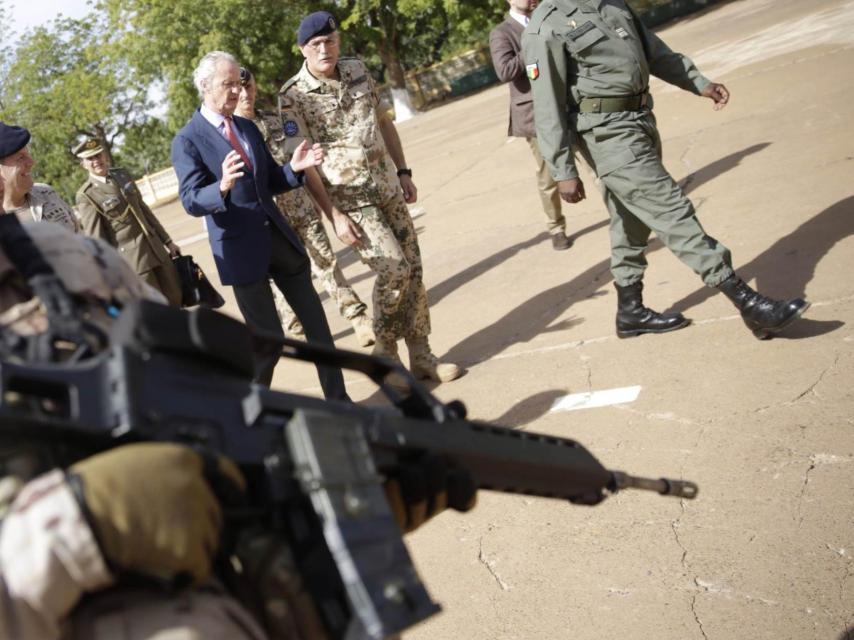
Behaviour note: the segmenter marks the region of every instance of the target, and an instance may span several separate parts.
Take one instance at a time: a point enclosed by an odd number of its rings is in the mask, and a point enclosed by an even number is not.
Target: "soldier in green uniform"
[[[367,307],[349,284],[341,270],[316,206],[304,189],[294,189],[274,197],[277,207],[297,233],[307,250],[314,271],[332,300],[337,303],[341,315],[351,323],[360,346],[367,347],[376,343],[371,318],[366,314]],[[239,102],[235,114],[253,121],[259,129],[275,160],[284,166],[290,159],[290,154],[285,151],[281,116],[275,113],[256,108],[257,81],[248,69],[241,67],[240,71],[241,89]],[[280,291],[274,287],[273,291],[277,309],[282,322],[291,334],[303,335],[302,326]]]
[[[123,169],[110,167],[110,162],[99,141],[95,139],[86,139],[74,148],[73,153],[81,160],[81,166],[90,174],[76,194],[76,202],[85,234],[103,239],[118,250],[145,282],[161,292],[173,306],[181,306],[181,287],[178,275],[171,258],[181,253],[143,199],[131,176]]]
[[[307,188],[316,200],[327,193],[333,204],[346,215],[333,217],[336,233],[342,241],[354,247],[362,259],[376,274],[373,296],[374,312],[375,354],[399,360],[397,340],[404,338],[409,354],[411,371],[418,377],[447,382],[462,374],[457,364],[439,362],[427,342],[431,328],[418,239],[406,204],[416,202],[417,191],[406,163],[400,139],[366,67],[359,59],[339,57],[339,37],[335,20],[328,12],[318,11],[303,19],[298,30],[298,43],[306,61],[299,73],[285,83],[280,92],[280,107],[286,151],[292,151],[304,138],[323,145],[325,159],[317,173],[307,174]],[[316,184],[314,179],[319,173],[323,184]]]
[[[527,74],[532,83],[537,139],[564,201],[575,203],[585,199],[585,189],[574,164],[572,150],[576,146],[598,175],[611,219],[611,269],[618,294],[617,335],[623,337],[681,329],[690,322],[679,313],[660,314],[642,305],[642,278],[647,265],[645,253],[651,231],[709,286],[717,287],[736,305],[749,329],[760,339],[771,338],[803,313],[810,304],[800,298],[779,302],[756,293],[732,271],[730,250],[704,232],[691,203],[661,163],[661,145],[648,88],[650,74],[687,91],[712,99],[716,110],[725,107],[730,96],[727,88],[704,77],[687,57],[674,52],[646,28],[624,0],[546,0],[535,10],[522,38]]]

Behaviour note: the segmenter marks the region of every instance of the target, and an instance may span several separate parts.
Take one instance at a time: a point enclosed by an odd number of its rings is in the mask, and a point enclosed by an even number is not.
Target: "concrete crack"
[[[820,398],[821,396],[817,393],[816,389],[823,380],[826,375],[837,367],[839,360],[839,354],[836,354],[833,363],[821,372],[815,382],[789,402],[788,404],[792,404],[796,403],[808,395],[812,394]]]
[[[708,637],[704,629],[702,622],[696,609],[696,604],[699,594],[694,594],[691,601],[691,610],[695,621],[700,632],[705,640],[708,640]]]
[[[592,393],[593,389],[592,382],[592,369],[589,363],[590,357],[581,354],[580,359],[582,366],[586,369],[587,389],[588,392]]]
[[[810,480],[809,477],[810,472],[816,468],[816,461],[814,457],[810,457],[810,465],[805,472],[803,476],[803,481],[797,504],[798,524],[799,529],[802,525],[805,517],[802,512],[802,505],[808,484]]]
[[[479,554],[478,559],[487,569],[502,590],[507,591],[511,590],[511,588],[500,576],[495,569],[496,561],[487,557],[483,548],[483,537],[481,537],[479,543]]]

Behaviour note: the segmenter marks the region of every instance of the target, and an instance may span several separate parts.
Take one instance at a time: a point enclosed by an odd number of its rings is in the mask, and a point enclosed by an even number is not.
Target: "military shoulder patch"
[[[526,65],[526,73],[527,77],[531,80],[536,80],[539,76],[539,69],[537,63],[535,63]]]
[[[286,120],[283,124],[283,128],[284,132],[287,137],[296,137],[299,133],[299,127],[297,123],[293,120]]]

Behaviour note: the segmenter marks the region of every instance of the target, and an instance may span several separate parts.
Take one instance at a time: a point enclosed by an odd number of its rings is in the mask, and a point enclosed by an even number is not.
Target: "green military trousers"
[[[603,196],[610,215],[611,271],[617,286],[628,286],[642,279],[647,263],[645,254],[651,230],[681,260],[699,275],[708,286],[716,286],[732,275],[730,250],[706,233],[697,219],[693,205],[662,164],[661,141],[652,112],[628,112],[611,114],[579,114],[577,143],[582,154],[600,179]]]

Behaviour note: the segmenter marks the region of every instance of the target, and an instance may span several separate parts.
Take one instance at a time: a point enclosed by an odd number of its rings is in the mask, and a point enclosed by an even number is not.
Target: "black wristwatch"
[[[396,173],[398,178],[399,177],[403,176],[401,175],[406,175],[410,177],[411,178],[413,174],[412,170],[409,168],[404,168],[406,167],[402,168],[398,168]]]

